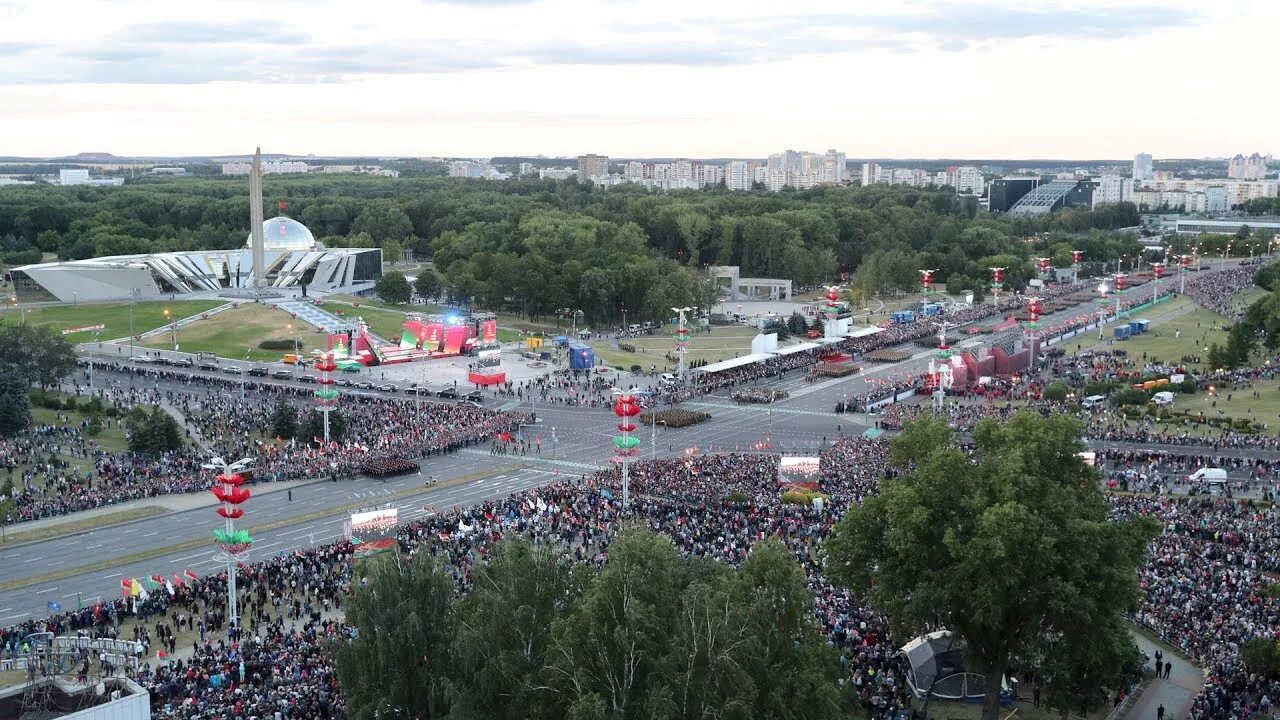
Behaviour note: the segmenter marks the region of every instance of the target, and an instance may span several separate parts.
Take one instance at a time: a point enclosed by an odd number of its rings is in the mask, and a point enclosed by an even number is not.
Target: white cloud
[[[1273,5],[1227,0],[1210,5],[1193,0],[1086,0],[1074,3],[911,2],[889,5],[873,0],[793,0],[784,5],[758,0],[380,0],[357,5],[336,0],[196,0],[179,3],[134,0],[0,1],[0,97],[10,131],[0,154],[67,154],[90,146],[125,153],[231,152],[261,142],[289,152],[430,154],[567,153],[597,151],[618,155],[758,156],[781,147],[840,147],[853,156],[1127,156],[1140,146],[1168,156],[1264,150],[1279,103],[1248,79],[1271,65],[1266,32],[1280,15]],[[1227,118],[1212,102],[1166,105],[1173,95],[1196,97],[1212,90],[1212,97],[1248,97],[1249,112]]]

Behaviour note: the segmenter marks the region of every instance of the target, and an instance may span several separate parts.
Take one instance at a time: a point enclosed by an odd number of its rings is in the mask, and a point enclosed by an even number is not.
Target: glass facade
[[[354,257],[355,265],[353,275],[353,282],[377,281],[382,275],[382,262],[381,249],[359,252]]]
[[[263,223],[264,241],[264,248],[268,251],[280,251],[309,250],[315,248],[316,242],[311,232],[303,225],[289,218],[281,216],[269,219]],[[252,247],[252,234],[246,241],[246,247]]]

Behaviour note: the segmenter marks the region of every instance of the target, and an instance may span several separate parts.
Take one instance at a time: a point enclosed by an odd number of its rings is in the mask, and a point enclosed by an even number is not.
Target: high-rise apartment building
[[[867,186],[877,182],[879,167],[877,163],[870,161],[862,163],[862,185]]]
[[[726,165],[724,175],[727,190],[745,191],[751,189],[753,181],[753,176],[749,165],[746,161],[736,160],[730,162]]]
[[[962,166],[957,169],[954,186],[958,194],[982,195],[985,187],[985,179],[980,169],[973,166]]]
[[[519,165],[519,175],[524,176],[532,176],[535,172],[534,165],[530,162],[521,162]]]
[[[609,173],[609,157],[595,154],[578,155],[577,162],[577,167],[579,179],[584,180],[607,176]]]
[[[1263,156],[1255,152],[1248,156],[1237,154],[1227,162],[1227,177],[1231,179],[1248,180],[1260,180],[1264,178],[1267,172],[1267,166],[1270,156]]]
[[[1132,179],[1139,182],[1149,180],[1153,177],[1154,168],[1152,155],[1145,153],[1137,153],[1134,158],[1132,175]]]
[[[1093,196],[1093,203],[1094,207],[1100,204],[1110,204],[1133,201],[1134,181],[1130,178],[1126,178],[1119,175],[1104,175],[1097,178],[1098,185]]]
[[[59,169],[59,179],[61,185],[80,185],[89,183],[89,169]]]
[[[846,153],[838,152],[834,149],[829,149],[826,153],[823,159],[823,164],[824,182],[830,184],[841,184],[845,181],[846,167]]]

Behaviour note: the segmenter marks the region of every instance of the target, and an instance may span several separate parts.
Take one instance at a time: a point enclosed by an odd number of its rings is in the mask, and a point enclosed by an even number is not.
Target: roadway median
[[[59,570],[0,583],[0,591],[12,590],[162,557],[174,553],[211,545],[210,538],[203,537],[121,556],[116,556]],[[399,500],[473,482],[521,468],[524,464],[516,463],[460,476],[434,484],[430,488],[412,487],[378,498],[383,502]],[[336,514],[349,512],[367,506],[368,499],[335,506],[247,528],[251,535],[301,524]]]

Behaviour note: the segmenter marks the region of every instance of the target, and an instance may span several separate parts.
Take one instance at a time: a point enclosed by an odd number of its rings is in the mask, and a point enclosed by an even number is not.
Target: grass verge
[[[9,545],[43,540],[84,531],[143,519],[165,514],[171,511],[163,506],[144,506],[136,508],[100,514],[78,520],[57,523],[31,530],[7,530],[0,540],[0,545]],[[21,524],[13,527],[21,528]]]
[[[93,303],[40,307],[7,307],[0,310],[0,319],[9,322],[27,322],[39,325],[49,325],[57,331],[100,324],[106,327],[98,333],[98,339],[105,340],[128,337],[130,328],[130,306],[132,310],[134,334],[139,334],[165,325],[170,320],[163,314],[166,309],[170,311],[170,317],[176,320],[198,314],[222,305],[226,301],[208,300],[185,300],[181,301],[161,301],[105,303]],[[94,339],[91,331],[68,335],[68,339],[74,342],[89,342]]]

